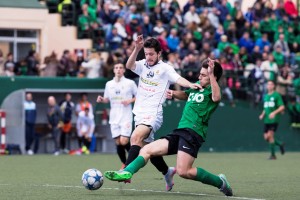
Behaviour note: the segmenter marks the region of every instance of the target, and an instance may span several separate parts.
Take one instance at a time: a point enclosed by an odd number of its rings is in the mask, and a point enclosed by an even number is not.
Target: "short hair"
[[[218,82],[221,77],[223,73],[223,70],[219,62],[215,61],[214,62],[214,69],[213,73],[216,78],[216,79]],[[202,62],[201,67],[202,67],[206,69],[208,69],[208,59],[206,59]]]
[[[154,49],[158,54],[161,50],[161,45],[159,41],[157,39],[153,38],[151,38],[147,39],[144,43],[144,48],[154,48]]]

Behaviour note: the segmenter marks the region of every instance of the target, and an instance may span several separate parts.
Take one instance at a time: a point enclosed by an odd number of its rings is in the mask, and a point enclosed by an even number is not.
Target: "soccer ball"
[[[103,180],[104,181],[102,173],[99,170],[95,169],[89,169],[85,171],[82,176],[82,183],[85,188],[89,190],[96,190],[100,188],[103,184]]]

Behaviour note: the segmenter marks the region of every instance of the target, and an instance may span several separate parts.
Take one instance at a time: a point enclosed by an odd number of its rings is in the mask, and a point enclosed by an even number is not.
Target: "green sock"
[[[276,139],[274,139],[274,144],[278,146],[281,146],[282,144],[282,142]]]
[[[198,181],[202,182],[202,183],[214,186],[218,188],[222,188],[221,187],[223,183],[223,181],[217,176],[208,172],[205,170],[201,168],[197,168],[197,174],[195,180]]]
[[[275,143],[270,143],[270,147],[271,155],[274,156],[275,156]]]
[[[140,169],[146,165],[146,163],[144,157],[140,156],[139,156],[134,160],[133,160],[129,165],[125,167],[124,171],[127,171],[133,174],[137,172]]]

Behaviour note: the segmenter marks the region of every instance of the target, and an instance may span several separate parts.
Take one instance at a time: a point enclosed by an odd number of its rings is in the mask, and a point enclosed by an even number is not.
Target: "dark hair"
[[[158,54],[161,50],[161,45],[159,41],[157,39],[153,38],[151,38],[147,39],[144,43],[144,48],[154,48],[154,49]]]
[[[213,73],[216,78],[216,79],[218,82],[221,77],[223,73],[223,70],[220,64],[218,63],[220,62],[214,61],[214,71]],[[201,66],[206,69],[208,68],[208,59],[206,59],[202,62]]]

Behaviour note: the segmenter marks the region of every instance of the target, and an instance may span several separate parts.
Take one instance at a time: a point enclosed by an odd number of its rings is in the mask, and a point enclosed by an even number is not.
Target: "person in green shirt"
[[[150,157],[177,154],[177,159],[176,170],[178,175],[183,178],[198,181],[218,188],[227,196],[232,196],[233,194],[231,187],[224,174],[215,175],[199,167],[193,167],[193,164],[197,156],[199,149],[206,140],[209,119],[218,106],[221,99],[221,91],[218,82],[222,75],[223,71],[221,65],[217,62],[208,58],[202,62],[202,67],[198,78],[201,89],[189,89],[185,91],[176,91],[168,90],[167,94],[167,98],[175,98],[187,101],[183,111],[181,119],[177,128],[172,133],[161,138],[147,145],[142,148],[138,157],[122,171],[107,171],[103,174],[110,180],[117,181],[122,181],[130,179],[138,170],[145,166]]]
[[[285,107],[281,96],[278,92],[275,91],[275,85],[274,81],[269,80],[267,83],[267,93],[264,98],[263,103],[264,101],[263,109],[262,113],[259,115],[259,119],[264,121],[264,139],[269,143],[271,154],[269,159],[271,160],[275,160],[276,158],[275,151],[275,147],[276,145],[280,147],[281,154],[285,154],[284,144],[280,141],[277,139],[275,139],[274,135],[277,129],[279,121],[280,121],[280,113],[284,111]]]

